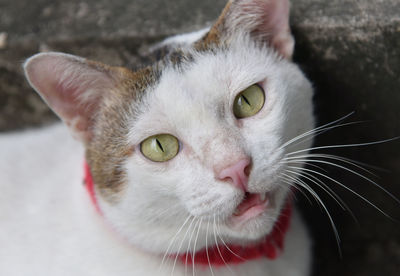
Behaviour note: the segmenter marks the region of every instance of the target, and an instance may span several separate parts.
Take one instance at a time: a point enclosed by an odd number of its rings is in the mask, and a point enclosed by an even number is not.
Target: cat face
[[[53,53],[37,55],[27,61],[25,68],[27,79],[86,146],[86,157],[91,169],[100,208],[107,221],[132,244],[156,252],[185,252],[189,246],[193,251],[213,243],[215,231],[226,241],[242,242],[258,240],[270,232],[291,190],[281,177],[285,169],[282,159],[287,150],[282,144],[313,128],[311,85],[296,66],[290,62],[294,42],[289,31],[287,1],[269,0],[240,0],[230,1],[215,25],[203,36],[193,43],[181,45],[157,64],[137,72],[111,67],[69,55]],[[310,146],[310,141],[292,147],[290,150],[304,149]]]
[[[150,229],[154,229],[154,236],[150,238],[152,242],[163,233],[175,233],[186,222],[182,231],[193,231],[195,222],[202,220],[202,227],[200,233],[199,246],[204,246],[206,228],[216,225],[226,239],[254,240],[260,238],[271,230],[290,189],[280,178],[285,166],[282,162],[286,149],[280,147],[283,143],[313,127],[311,99],[311,86],[296,66],[277,56],[274,52],[258,46],[250,40],[246,43],[241,39],[232,43],[230,47],[215,52],[193,53],[193,60],[181,68],[169,67],[164,70],[157,84],[148,91],[142,103],[143,110],[130,124],[126,142],[134,147],[134,152],[123,164],[127,180],[126,189],[116,206],[104,204],[103,208],[113,217],[118,217],[119,227],[137,243],[145,239]],[[171,159],[165,162],[155,162],[147,158],[141,151],[141,144],[146,138],[167,133],[179,139],[179,152]],[[232,110],[237,94],[254,84],[260,85],[265,94],[265,103],[255,115],[244,118],[237,118]],[[239,204],[257,194],[267,201],[266,208],[254,215],[250,214],[237,215]],[[239,163],[246,161],[242,168],[234,168],[232,174],[244,172],[248,179],[243,180],[245,188],[239,187],[231,175],[224,177],[221,173]],[[311,146],[306,143],[292,150]],[[186,250],[185,242],[181,249]],[[190,226],[191,218],[195,218]]]

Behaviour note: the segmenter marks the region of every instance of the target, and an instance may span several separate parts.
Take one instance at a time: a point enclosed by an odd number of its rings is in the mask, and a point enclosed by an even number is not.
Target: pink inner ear
[[[254,23],[252,32],[253,32],[260,36],[265,38],[269,44],[271,46],[279,53],[286,58],[290,59],[293,53],[294,45],[294,40],[290,32],[289,19],[289,1],[285,0],[238,0],[238,8],[240,9],[239,13],[246,16],[244,17]]]
[[[111,82],[110,78],[107,74],[96,69],[90,66],[81,58],[69,55],[58,53],[47,53],[43,54],[39,54],[29,59],[24,66],[26,75],[30,83],[59,117],[70,127],[74,135],[85,141],[91,138],[90,127],[94,113],[100,101],[102,92]]]
[[[265,29],[264,32],[268,32],[271,33],[271,45],[280,53],[287,58],[291,58],[293,52],[294,44],[294,40],[292,36],[290,31],[289,20],[289,2],[285,0],[277,0],[273,1],[268,1],[268,4],[264,6],[266,17],[263,25]]]

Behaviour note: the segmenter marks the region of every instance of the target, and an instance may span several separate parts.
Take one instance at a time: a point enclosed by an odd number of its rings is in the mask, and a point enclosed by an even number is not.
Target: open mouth
[[[268,205],[270,198],[270,192],[259,194],[261,193],[252,193],[246,192],[242,202],[238,205],[233,214],[234,221],[238,223],[242,223],[246,221],[259,215],[265,211]]]

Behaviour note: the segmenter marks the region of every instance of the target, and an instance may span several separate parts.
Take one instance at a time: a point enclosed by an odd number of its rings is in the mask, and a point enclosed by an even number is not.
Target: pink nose
[[[217,177],[221,180],[227,180],[231,181],[234,186],[245,191],[247,191],[248,178],[250,173],[251,166],[251,162],[250,159],[241,159],[241,160],[234,164],[220,171]]]

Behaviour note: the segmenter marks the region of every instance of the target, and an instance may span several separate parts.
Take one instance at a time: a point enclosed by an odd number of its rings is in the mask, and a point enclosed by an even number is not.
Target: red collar
[[[96,209],[96,211],[100,214],[102,213],[97,202],[94,189],[94,184],[92,176],[89,165],[88,166],[87,162],[84,162],[84,182],[86,189],[88,192],[91,200]]]
[[[272,230],[263,240],[253,245],[243,246],[232,244],[226,245],[224,244],[205,249],[200,250],[195,253],[194,258],[191,253],[178,255],[178,257],[183,263],[192,264],[193,260],[195,264],[221,266],[232,264],[237,264],[252,260],[258,259],[264,257],[273,260],[277,258],[283,250],[284,246],[284,241],[285,235],[289,229],[292,212],[292,207],[291,200],[288,200]],[[94,182],[88,165],[85,161],[84,167],[85,171],[84,181],[91,200],[100,215],[101,211],[97,202],[94,190]],[[176,255],[171,255],[171,257],[176,257]]]

